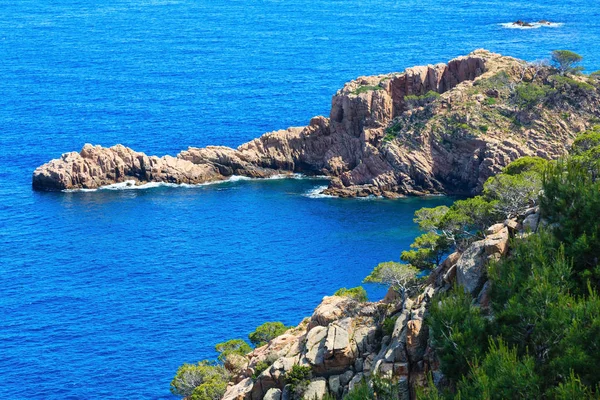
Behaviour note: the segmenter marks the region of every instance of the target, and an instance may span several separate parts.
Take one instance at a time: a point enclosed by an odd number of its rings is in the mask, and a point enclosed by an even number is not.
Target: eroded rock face
[[[504,126],[480,125],[474,119],[481,118],[487,95],[475,94],[473,82],[504,71],[510,76],[520,75],[524,65],[522,61],[481,50],[443,64],[409,68],[405,72],[360,78],[346,84],[333,98],[329,117],[315,117],[305,126],[268,133],[235,149],[223,147],[190,148],[173,157],[148,156],[119,145],[109,148],[87,145],[79,152],[68,153],[36,169],[33,174],[33,188],[39,190],[89,189],[126,181],[136,185],[150,182],[183,183],[194,184],[226,179],[233,175],[261,178],[283,173],[297,173],[327,175],[333,178],[326,193],[342,197],[378,195],[392,198],[404,195],[418,195],[432,193],[474,193],[480,190],[485,180],[513,160],[524,155],[535,155],[552,158],[562,155],[577,131],[585,128],[590,115],[573,116],[566,122],[557,117],[558,113],[543,113],[526,128],[514,128],[514,132],[507,134]],[[425,107],[414,108],[407,100],[407,96],[420,96],[430,91],[441,93],[441,97]],[[597,105],[598,99],[593,96],[583,101]],[[581,107],[583,115],[594,107]],[[498,108],[499,115],[513,111]]]

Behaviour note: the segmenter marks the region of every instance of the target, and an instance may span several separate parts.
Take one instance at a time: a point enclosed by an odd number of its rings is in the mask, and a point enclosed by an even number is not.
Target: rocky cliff
[[[450,254],[429,277],[420,295],[404,301],[391,289],[384,300],[374,303],[360,303],[350,298],[334,296],[324,298],[311,317],[306,319],[299,325],[247,355],[238,375],[230,383],[222,400],[279,400],[295,398],[321,399],[328,394],[338,399],[342,398],[360,382],[374,376],[392,378],[398,382],[399,398],[404,400],[415,399],[415,388],[425,385],[427,377],[430,373],[436,386],[443,387],[449,383],[440,370],[440,362],[435,352],[424,318],[431,300],[436,293],[445,292],[457,284],[473,295],[475,305],[485,310],[489,306],[490,284],[487,280],[487,264],[508,254],[510,237],[527,235],[536,230],[539,222],[539,209],[531,208],[518,217],[489,227],[484,239],[474,242],[463,252]],[[290,392],[292,388],[286,378],[295,365],[310,367],[311,379],[306,382],[302,396]],[[395,321],[392,330],[385,330],[385,320]]]
[[[348,83],[333,97],[330,117],[314,117],[307,126],[268,133],[235,149],[224,147],[190,148],[174,157],[149,156],[119,145],[109,148],[85,145],[81,152],[72,152],[39,167],[33,173],[33,188],[37,190],[58,190],[96,187],[133,180],[135,185],[150,182],[188,183],[193,184],[225,179],[233,175],[261,178],[284,173],[324,174],[333,178],[326,193],[342,197],[377,195],[389,197],[442,193],[474,193],[480,190],[484,181],[516,158],[527,155],[554,158],[563,154],[575,135],[589,126],[591,120],[600,116],[598,88],[567,96],[576,96],[575,102],[558,99],[526,108],[515,102],[515,87],[521,83],[547,80],[550,72],[516,59],[478,50],[444,64],[408,68],[405,72],[360,78]]]

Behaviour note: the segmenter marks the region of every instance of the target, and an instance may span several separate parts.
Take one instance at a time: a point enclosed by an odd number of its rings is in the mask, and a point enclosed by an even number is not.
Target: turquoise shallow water
[[[30,188],[31,171],[38,165],[89,142],[108,146],[119,143],[153,154],[175,154],[186,147],[214,144],[236,146],[269,130],[306,124],[313,115],[328,114],[331,97],[344,82],[361,75],[398,71],[416,64],[441,62],[481,47],[530,60],[546,57],[552,49],[567,48],[582,53],[586,70],[599,70],[600,4],[594,1],[479,1],[453,0],[449,1],[221,0],[21,0],[17,2],[0,1],[0,310],[0,398],[72,399],[85,398],[169,398],[168,383],[179,364],[213,356],[213,344],[235,336],[243,337],[264,320],[280,320],[292,325],[310,313],[321,297],[343,286],[356,286],[378,261],[396,259],[417,233],[411,221],[414,209],[445,203],[448,199],[350,200],[311,197],[312,190],[327,183],[321,180],[240,181],[200,187],[77,193],[33,193]],[[564,23],[561,27],[520,30],[502,28],[501,23],[518,19],[537,20],[542,18]],[[369,286],[371,298],[379,298],[384,291]]]

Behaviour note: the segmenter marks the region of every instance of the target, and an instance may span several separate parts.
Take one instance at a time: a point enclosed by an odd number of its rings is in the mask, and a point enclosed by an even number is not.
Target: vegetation
[[[219,353],[218,358],[219,361],[223,362],[227,361],[225,360],[232,355],[244,355],[252,351],[252,348],[242,339],[233,339],[225,342],[220,343],[215,346],[215,350]]]
[[[405,103],[408,108],[411,109],[424,106],[432,102],[440,97],[440,94],[432,90],[431,90],[422,95],[408,95],[404,97]]]
[[[352,92],[352,94],[357,95],[371,91],[382,90],[383,90],[383,88],[379,86],[376,86],[366,85],[364,86],[360,86]]]
[[[544,102],[552,88],[546,85],[529,82],[524,82],[517,85],[515,89],[515,103],[520,107],[524,109],[530,109]]]
[[[456,201],[451,207],[441,206],[434,208],[425,208],[421,209],[416,212],[414,221],[418,224],[421,230],[442,236],[444,240],[440,242],[444,247],[436,249],[438,251],[450,249],[464,250],[471,243],[476,240],[483,237],[482,233],[495,219],[497,215],[494,203],[488,201],[480,196],[469,199]]]
[[[191,364],[185,364],[179,367],[175,377],[171,383],[171,393],[186,397],[190,396],[190,400],[218,400],[222,397],[226,390],[227,384],[230,378],[230,374],[223,366],[214,364],[207,361],[202,361],[195,365]]]
[[[393,378],[377,376],[373,376],[369,381],[364,379],[355,385],[353,389],[344,398],[344,400],[368,400],[372,399],[385,400],[397,400],[400,394],[399,391],[398,380]]]
[[[414,242],[410,245],[411,250],[401,252],[401,260],[406,262],[419,269],[425,270],[436,267],[450,248],[450,244],[447,237],[433,232],[427,232],[416,238]]]
[[[581,70],[577,67],[574,66],[583,60],[582,56],[578,54],[568,50],[556,50],[552,52],[551,59],[552,63],[559,71],[563,75],[569,72],[576,72]]]
[[[515,213],[532,202],[539,202],[541,213],[547,222],[547,228],[513,242],[510,256],[490,265],[488,271],[491,290],[489,311],[481,310],[460,287],[433,299],[427,319],[433,345],[440,359],[442,372],[454,383],[455,392],[440,393],[432,383],[418,394],[419,399],[497,399],[516,398],[539,399],[591,399],[600,396],[600,377],[596,368],[600,360],[598,341],[600,333],[600,226],[596,217],[600,214],[600,188],[598,158],[600,151],[600,134],[595,128],[576,139],[569,159],[548,163],[535,158],[526,158],[509,165],[504,172],[486,183],[484,197],[489,203],[505,201],[512,184],[523,192],[515,197],[515,205],[503,214]],[[419,211],[421,222],[439,227],[452,206],[443,212]],[[535,178],[543,191],[529,190],[530,182]]]
[[[297,364],[292,367],[292,369],[286,373],[285,378],[286,383],[290,385],[290,391],[294,394],[299,398],[301,398],[303,393],[306,389],[310,381],[312,375],[311,368],[307,366],[302,366]]]
[[[256,347],[260,347],[266,344],[274,338],[284,333],[289,329],[293,327],[289,326],[286,326],[281,322],[267,322],[257,327],[255,331],[249,334],[249,339]]]
[[[258,362],[255,367],[254,370],[252,377],[255,380],[266,370],[272,365],[267,361],[263,360]]]
[[[341,288],[334,293],[334,296],[338,296],[347,297],[351,298],[359,302],[364,302],[368,301],[367,291],[361,286],[350,288],[350,289],[345,288]]]
[[[398,292],[401,296],[402,301],[412,294],[419,285],[417,277],[419,270],[413,266],[391,261],[381,263],[375,267],[373,271],[365,278],[363,282],[368,283],[376,283],[391,287]]]
[[[386,336],[391,336],[393,333],[395,326],[396,321],[398,317],[396,316],[394,317],[386,317],[383,322],[382,325],[383,335]]]

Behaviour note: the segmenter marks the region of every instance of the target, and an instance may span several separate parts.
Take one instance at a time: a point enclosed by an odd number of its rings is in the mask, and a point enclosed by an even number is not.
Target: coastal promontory
[[[565,154],[574,137],[599,118],[599,83],[582,76],[565,77],[549,66],[539,63],[531,63],[482,50],[477,51],[442,64],[408,68],[404,72],[358,78],[348,83],[334,95],[329,117],[313,117],[307,126],[290,128],[265,134],[236,148],[210,146],[205,148],[191,147],[175,156],[149,156],[120,145],[107,148],[86,144],[80,152],[70,152],[37,168],[33,173],[32,184],[35,190],[56,191],[68,189],[91,189],[122,182],[138,185],[150,182],[197,184],[223,180],[235,175],[258,178],[291,173],[329,176],[331,180],[326,194],[343,197],[422,195],[431,194],[474,194],[480,192],[484,182],[514,160],[525,155],[553,159]]]

